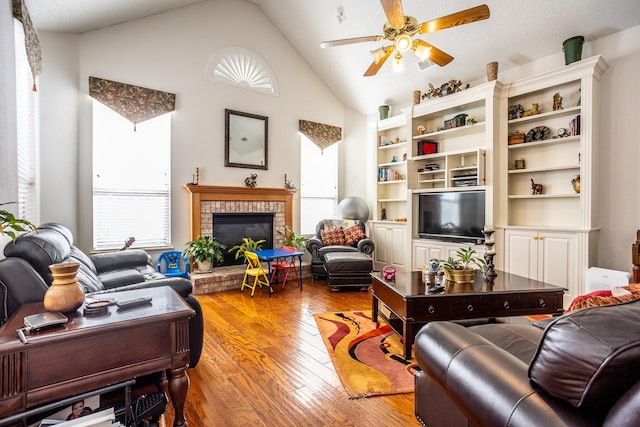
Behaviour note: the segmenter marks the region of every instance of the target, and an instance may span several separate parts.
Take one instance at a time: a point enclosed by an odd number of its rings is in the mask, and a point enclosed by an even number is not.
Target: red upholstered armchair
[[[324,278],[326,274],[324,267],[324,255],[331,252],[360,252],[370,255],[375,249],[374,243],[371,239],[367,237],[364,223],[357,220],[337,219],[321,220],[316,227],[316,235],[307,241],[306,247],[312,256],[311,267],[312,276],[315,278]]]

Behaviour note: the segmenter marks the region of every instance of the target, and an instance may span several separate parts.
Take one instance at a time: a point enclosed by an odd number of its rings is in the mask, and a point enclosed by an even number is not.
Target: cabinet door
[[[423,241],[414,241],[413,248],[414,257],[413,262],[413,270],[421,270],[423,265],[428,263],[429,260],[435,258],[439,260],[443,260],[446,259],[447,251],[444,244],[430,241],[428,239]]]
[[[374,223],[372,229],[372,239],[375,245],[375,249],[373,255],[376,270],[379,270],[381,264],[383,266],[388,264],[389,260],[388,251],[389,245],[389,237],[387,233],[387,228],[385,224],[381,223]]]
[[[406,234],[406,227],[403,225],[394,225],[388,229],[388,250],[387,257],[394,266],[404,268],[406,263],[405,258]]]
[[[538,234],[538,244],[543,248],[540,252],[541,256],[539,260],[539,274],[538,279],[550,284],[567,288],[569,290],[577,278],[576,273],[577,258],[575,254],[577,249],[575,235],[571,234],[553,233],[545,233]]]
[[[537,233],[532,231],[523,231],[507,230],[505,233],[505,256],[504,260],[505,270],[510,273],[534,279],[538,279],[538,246]]]

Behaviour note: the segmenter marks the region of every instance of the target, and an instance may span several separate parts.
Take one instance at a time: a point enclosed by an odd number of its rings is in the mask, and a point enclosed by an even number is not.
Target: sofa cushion
[[[353,246],[357,244],[360,240],[367,237],[359,223],[348,228],[344,229],[345,244],[349,246]]]
[[[345,237],[343,229],[341,227],[338,227],[327,230],[320,230],[322,242],[324,246],[339,245],[345,245]]]
[[[610,306],[587,308],[571,312],[552,321],[545,329],[540,343],[529,367],[529,378],[550,394],[568,402],[576,407],[607,406],[612,404],[633,384],[640,379],[640,335],[629,331],[640,331],[640,299],[629,302]]]

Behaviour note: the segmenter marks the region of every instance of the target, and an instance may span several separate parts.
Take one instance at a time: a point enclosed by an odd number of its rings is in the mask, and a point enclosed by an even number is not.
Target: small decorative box
[[[462,113],[457,115],[451,119],[447,120],[444,121],[444,125],[445,129],[449,129],[458,127],[463,126],[465,126],[466,118],[467,118],[467,114]]]
[[[508,136],[508,145],[512,145],[524,143],[525,141],[525,134],[520,132],[517,132],[513,134]]]

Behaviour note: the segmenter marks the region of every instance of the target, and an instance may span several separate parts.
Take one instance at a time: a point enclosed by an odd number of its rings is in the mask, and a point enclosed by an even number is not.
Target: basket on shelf
[[[525,142],[525,134],[521,132],[516,132],[513,134],[508,136],[508,145],[511,145],[520,144]]]

